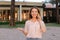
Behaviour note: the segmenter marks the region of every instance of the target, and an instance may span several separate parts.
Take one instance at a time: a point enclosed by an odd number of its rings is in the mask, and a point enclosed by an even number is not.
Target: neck
[[[32,18],[32,21],[36,22],[34,21],[38,20],[36,18]]]

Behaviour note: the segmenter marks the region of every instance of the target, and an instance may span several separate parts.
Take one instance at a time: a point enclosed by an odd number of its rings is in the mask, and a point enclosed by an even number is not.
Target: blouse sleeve
[[[45,32],[46,32],[46,26],[44,22],[42,21],[41,20],[41,25],[40,23],[42,31]]]
[[[27,21],[25,22],[24,31],[27,32],[28,32],[28,22]]]

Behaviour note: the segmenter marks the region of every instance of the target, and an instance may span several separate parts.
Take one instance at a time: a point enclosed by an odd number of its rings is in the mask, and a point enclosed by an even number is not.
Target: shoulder
[[[44,23],[44,21],[40,19],[36,19],[41,23]]]
[[[29,23],[31,21],[29,20],[28,20],[24,23]]]
[[[44,21],[42,20],[39,22],[44,23]]]

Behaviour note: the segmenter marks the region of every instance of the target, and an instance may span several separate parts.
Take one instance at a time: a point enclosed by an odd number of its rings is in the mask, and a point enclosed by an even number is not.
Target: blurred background
[[[34,6],[36,6],[40,9],[41,15],[42,20],[46,23],[55,23],[59,24],[60,22],[60,11],[59,13],[60,9],[60,1],[58,0],[0,0],[0,24],[9,24],[14,25],[16,23],[21,23],[22,22],[23,23],[28,19],[29,15],[29,9]],[[12,6],[13,6],[13,7],[12,8]],[[12,15],[12,16],[11,17],[11,15]],[[12,21],[13,20],[15,21]]]
[[[47,29],[47,31],[44,36],[42,40],[59,40],[60,38],[60,31],[59,33],[60,29],[60,0],[0,0],[0,40],[24,40],[25,38],[23,34],[23,33],[18,30],[15,29],[18,27],[22,27],[23,28],[25,24],[25,22],[29,17],[29,12],[30,8],[35,6],[39,8],[41,15],[42,20],[45,22]]]

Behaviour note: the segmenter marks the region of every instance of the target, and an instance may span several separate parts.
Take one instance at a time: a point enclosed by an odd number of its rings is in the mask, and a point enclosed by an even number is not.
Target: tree
[[[56,4],[56,0],[50,0],[50,3],[55,4]],[[60,3],[60,0],[58,0],[58,3]]]
[[[10,26],[15,26],[15,0],[11,0],[11,8],[10,17],[11,15],[10,20]]]
[[[54,0],[50,0],[50,3],[55,4],[57,2]]]

